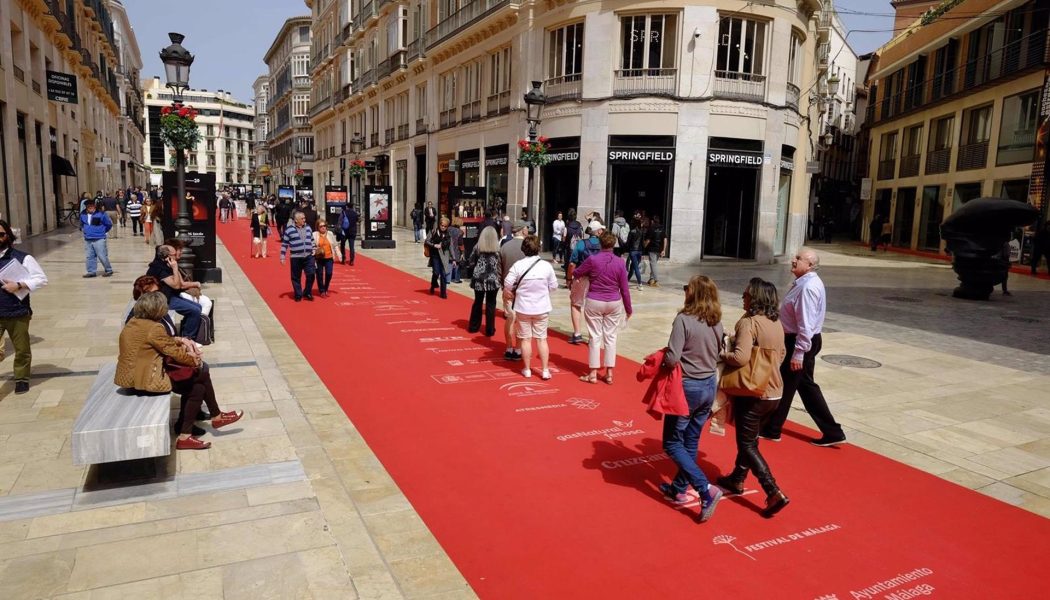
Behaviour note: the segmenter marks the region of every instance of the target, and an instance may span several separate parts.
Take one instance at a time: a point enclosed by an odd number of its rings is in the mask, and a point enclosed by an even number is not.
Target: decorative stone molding
[[[678,113],[678,103],[671,101],[663,101],[655,99],[620,102],[610,102],[608,110],[609,113],[658,112]]]
[[[761,107],[752,106],[738,103],[711,102],[710,109],[711,114],[742,116],[756,118],[766,118],[768,109]]]

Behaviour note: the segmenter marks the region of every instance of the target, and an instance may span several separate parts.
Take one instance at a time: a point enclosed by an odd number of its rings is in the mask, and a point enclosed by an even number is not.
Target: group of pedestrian
[[[281,231],[280,261],[282,265],[289,260],[294,301],[314,301],[313,287],[316,280],[319,297],[328,297],[336,263],[354,265],[356,255],[355,248],[359,219],[359,213],[353,205],[348,204],[343,207],[334,232],[330,230],[329,223],[314,213],[313,228],[309,224],[305,210],[296,210],[291,213],[291,221]],[[266,208],[258,206],[252,220],[253,252],[258,248],[261,258],[266,256],[266,233],[268,218]]]
[[[661,258],[666,258],[668,241],[666,232],[658,216],[649,216],[640,210],[634,212],[629,222],[620,210],[614,213],[612,225],[608,228],[615,239],[612,252],[625,261],[629,275],[634,277],[637,291],[643,289],[643,271],[648,269],[648,277],[644,285],[651,287],[659,287],[658,264]],[[552,224],[552,252],[554,260],[564,263],[567,272],[574,252],[580,242],[593,234],[589,227],[590,221],[597,221],[605,225],[600,214],[593,212],[588,215],[586,228],[576,221],[575,211],[570,209],[567,220],[563,219],[563,213],[558,212]]]

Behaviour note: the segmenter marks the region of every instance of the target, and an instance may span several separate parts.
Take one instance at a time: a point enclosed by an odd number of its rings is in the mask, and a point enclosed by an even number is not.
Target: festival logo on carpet
[[[612,420],[613,427],[609,427],[565,434],[554,436],[559,441],[566,441],[574,439],[586,439],[596,437],[603,437],[607,439],[612,439],[643,434],[646,432],[641,429],[634,429],[634,420]]]
[[[521,413],[526,412],[535,412],[555,409],[572,408],[580,410],[595,410],[601,406],[599,402],[594,400],[581,398],[571,398],[563,403],[555,403],[536,406],[522,407],[515,408],[515,412]]]
[[[752,553],[788,544],[830,532],[840,530],[841,526],[837,524],[828,524],[823,526],[813,527],[797,532],[771,538],[742,546],[744,552],[733,543],[737,538],[727,535],[714,536],[712,542],[717,545],[723,544],[729,546],[734,550],[749,557],[753,560],[757,560]]]
[[[507,383],[500,386],[500,390],[506,392],[508,396],[519,398],[536,396],[554,394],[561,390],[545,383],[523,382],[516,382],[514,383]]]

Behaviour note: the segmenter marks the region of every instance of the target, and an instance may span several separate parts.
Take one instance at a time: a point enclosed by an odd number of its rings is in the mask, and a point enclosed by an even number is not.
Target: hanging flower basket
[[[350,162],[349,172],[351,177],[361,177],[365,176],[367,171],[365,163],[363,160],[357,159]]]
[[[172,106],[166,106],[161,109],[161,123],[160,137],[165,144],[177,150],[190,150],[195,148],[201,137],[199,130],[195,121],[198,112],[191,107],[179,104]]]
[[[297,188],[298,187],[302,186],[304,180],[305,172],[300,167],[295,170],[294,177]]]
[[[549,163],[551,158],[548,152],[551,146],[548,142],[548,138],[541,136],[534,143],[523,139],[518,141],[519,154],[517,160],[518,166],[527,168],[536,167],[542,167]]]

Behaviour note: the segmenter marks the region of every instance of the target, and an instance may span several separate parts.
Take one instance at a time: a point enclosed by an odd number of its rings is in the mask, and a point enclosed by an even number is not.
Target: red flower
[[[519,140],[518,143],[518,147],[523,150],[527,149],[529,145],[528,141],[526,140]]]
[[[182,107],[178,109],[178,115],[185,118],[189,115],[189,111],[186,107]]]
[[[546,144],[548,142],[549,138],[545,136],[540,136],[538,139],[540,143]]]
[[[165,106],[166,107],[162,107],[161,112],[162,116],[170,115],[171,111],[171,107]]]

